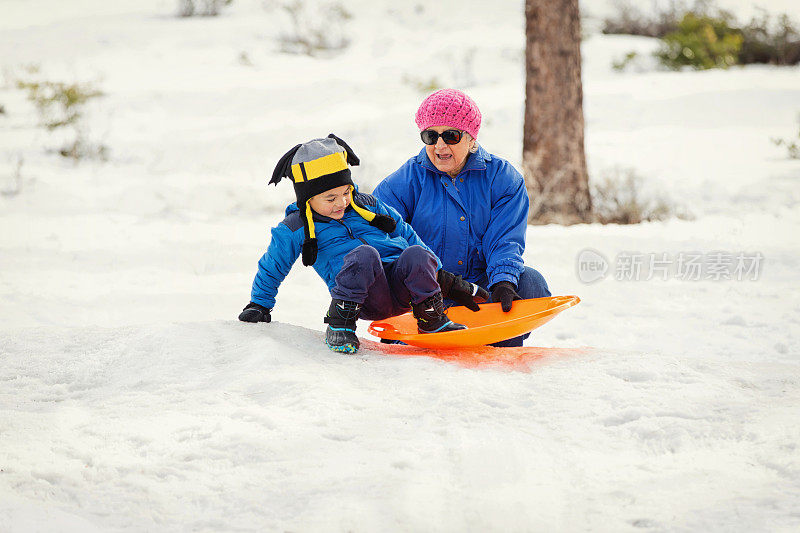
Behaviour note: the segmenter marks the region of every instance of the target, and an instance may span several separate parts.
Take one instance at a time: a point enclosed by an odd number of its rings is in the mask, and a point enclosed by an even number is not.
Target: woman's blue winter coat
[[[354,193],[357,201],[372,212],[391,216],[397,223],[396,230],[389,234],[371,225],[349,206],[341,219],[337,220],[314,213],[313,217],[318,247],[318,255],[313,267],[331,290],[335,285],[335,277],[342,268],[344,256],[353,249],[364,244],[372,246],[378,251],[383,263],[394,262],[403,250],[413,245],[419,245],[430,250],[396,211],[371,195]],[[252,286],[251,301],[271,309],[275,306],[275,297],[279,287],[300,255],[305,237],[302,214],[296,204],[292,203],[286,209],[286,218],[272,229],[270,243],[266,252],[259,261],[258,270]],[[439,269],[442,264],[437,260]]]
[[[372,194],[397,210],[442,261],[445,270],[461,275],[469,281],[490,287],[500,281],[510,281],[516,285],[524,267],[522,256],[524,250],[529,202],[524,180],[518,171],[507,161],[491,154],[481,147],[474,153],[470,154],[461,172],[454,178],[436,169],[424,149],[379,184]]]

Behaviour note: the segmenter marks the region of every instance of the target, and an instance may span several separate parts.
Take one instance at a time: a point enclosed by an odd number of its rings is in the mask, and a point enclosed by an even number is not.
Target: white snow
[[[591,34],[583,43],[587,157],[593,178],[619,166],[643,175],[645,193],[666,195],[695,218],[627,226],[530,227],[525,261],[543,272],[554,294],[578,294],[583,301],[533,333],[527,356],[426,357],[377,345],[360,324],[364,346],[357,356],[334,354],[321,343],[327,292],[312,270],[297,266],[282,287],[271,325],[237,322],[270,231],[293,196],[289,185],[265,186],[277,158],[295,143],[333,131],[347,140],[363,160],[354,177],[367,191],[420,148],[412,115],[424,93],[415,86],[435,80],[469,90],[485,115],[480,141],[492,152],[520,165],[523,103],[523,16],[521,2],[442,1],[433,3],[345,2],[351,45],[342,54],[317,58],[281,54],[277,40],[286,21],[278,4],[237,0],[217,18],[175,19],[175,1],[5,0],[0,18],[0,214],[0,531],[795,531],[800,529],[800,299],[797,292],[800,263],[800,165],[769,139],[796,137],[800,107],[800,69],[757,66],[710,72],[664,72],[645,62],[643,68],[615,73],[610,63],[632,49],[646,54],[657,45],[649,39]],[[109,145],[110,161],[69,162],[45,151],[61,141],[38,126],[36,110],[15,85],[16,78],[92,82],[106,94],[89,105],[86,121],[89,139]],[[618,280],[613,267],[619,254],[679,253],[760,253],[764,257],[757,280]],[[587,247],[604,255],[612,266],[606,280],[584,285],[577,275],[576,257]],[[779,1],[763,7],[800,17],[796,3]],[[586,0],[584,11],[601,17],[609,3]],[[731,0],[721,3],[748,15],[749,3]],[[13,175],[17,158],[22,156],[21,183]]]

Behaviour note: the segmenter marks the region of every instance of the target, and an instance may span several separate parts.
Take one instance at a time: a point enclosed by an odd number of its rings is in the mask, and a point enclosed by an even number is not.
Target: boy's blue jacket
[[[397,222],[396,230],[389,234],[371,225],[349,206],[340,221],[314,213],[313,217],[318,247],[318,255],[313,267],[331,290],[335,285],[335,277],[341,269],[344,256],[350,251],[363,244],[371,245],[378,251],[384,264],[395,261],[403,250],[413,245],[418,245],[430,250],[395,210],[370,195],[353,192],[358,201],[372,212],[389,215]],[[302,251],[302,244],[305,238],[302,217],[295,202],[286,207],[286,218],[272,229],[271,241],[266,252],[259,261],[258,270],[252,286],[251,301],[271,309],[275,306],[275,299],[278,289]],[[441,268],[441,262],[437,259],[437,268]]]
[[[529,202],[523,177],[511,164],[479,147],[477,151],[469,156],[463,169],[455,179],[437,169],[429,159],[424,148],[396,171],[383,180],[374,191],[375,196],[397,210],[442,261],[445,270],[462,275],[464,279],[490,287],[500,281],[510,281],[516,285],[524,267],[522,256],[524,250]]]

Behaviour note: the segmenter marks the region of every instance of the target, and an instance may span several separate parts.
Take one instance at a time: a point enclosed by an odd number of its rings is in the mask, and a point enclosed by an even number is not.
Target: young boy
[[[355,333],[357,318],[382,319],[412,310],[421,333],[450,331],[466,328],[449,320],[444,310],[443,296],[477,311],[476,301],[485,301],[488,296],[486,291],[448,272],[441,270],[441,263],[397,212],[372,196],[356,192],[349,166],[359,165],[359,159],[345,142],[332,134],[325,138],[315,139],[294,147],[279,160],[270,182],[277,184],[284,176],[293,180],[297,201],[287,207],[285,219],[272,230],[272,238],[267,251],[260,259],[251,294],[251,301],[239,316],[239,320],[249,322],[270,322],[278,288],[300,254],[304,265],[313,267],[328,286],[332,300],[324,321],[328,324],[325,341],[332,351],[355,353],[360,343]]]

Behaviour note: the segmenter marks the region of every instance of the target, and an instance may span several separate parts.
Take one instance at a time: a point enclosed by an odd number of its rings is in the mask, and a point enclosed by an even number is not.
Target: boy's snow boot
[[[362,305],[355,302],[341,300],[334,298],[326,315],[324,322],[328,324],[325,341],[330,349],[337,352],[350,353],[356,353],[360,345],[359,340],[355,333],[356,327],[356,322],[360,314]]]
[[[439,292],[420,303],[412,306],[413,316],[417,319],[418,329],[419,333],[433,333],[458,330],[467,329],[464,325],[452,322],[445,313],[442,294]]]

